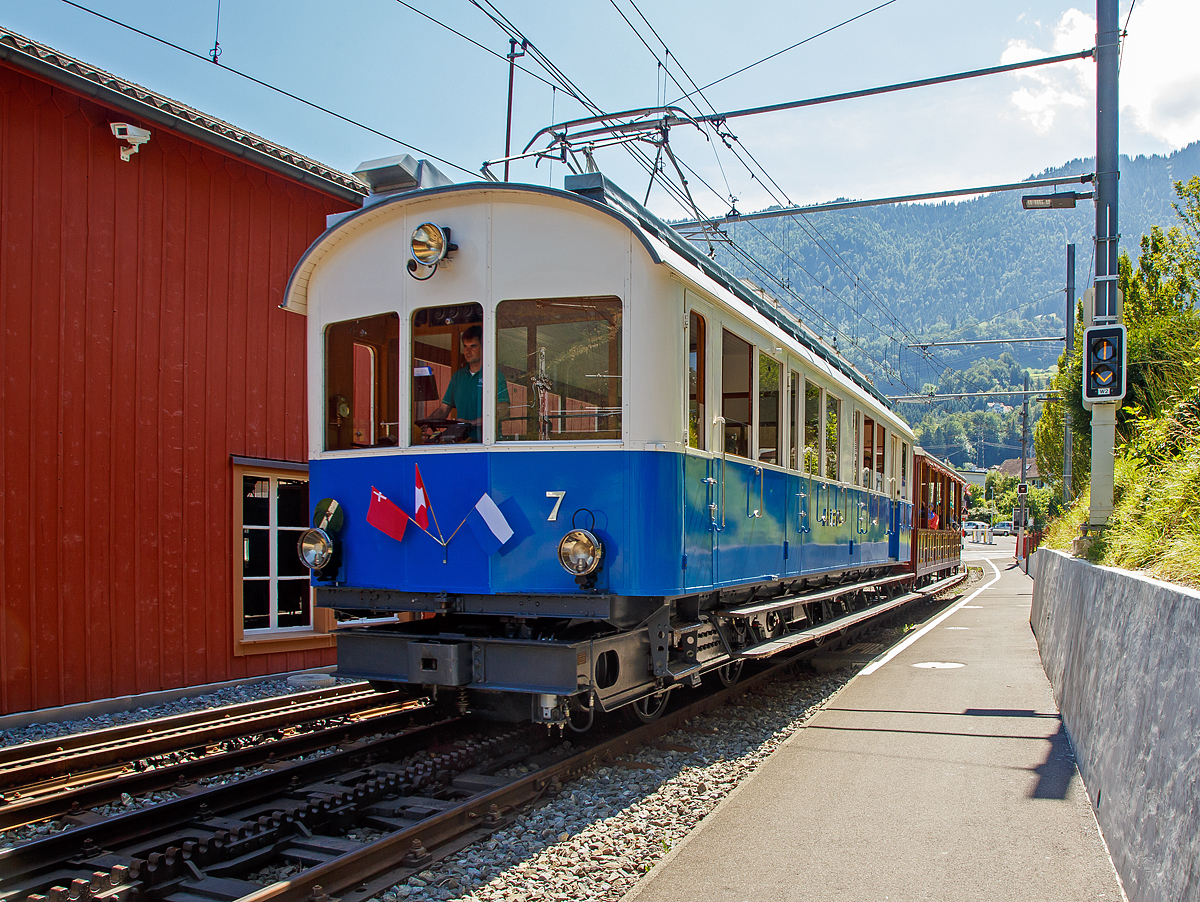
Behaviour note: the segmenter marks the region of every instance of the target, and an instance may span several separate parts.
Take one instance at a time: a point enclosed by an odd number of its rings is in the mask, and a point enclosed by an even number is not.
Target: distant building
[[[293,265],[325,227],[326,216],[359,207],[366,190],[355,178],[0,28],[0,188],[3,342],[0,459],[4,496],[0,546],[0,714],[334,664],[331,612],[312,609],[307,577],[294,552],[296,530],[308,525],[305,321],[278,309]]]
[[[982,487],[985,483],[987,471],[976,468],[957,468],[957,472],[963,480],[972,485]]]
[[[998,471],[1001,475],[1020,478],[1021,474],[1021,463],[1020,458],[1013,458],[1003,462],[991,469]],[[1026,482],[1039,488],[1044,487],[1044,481],[1038,471],[1035,458],[1031,457],[1026,460]]]

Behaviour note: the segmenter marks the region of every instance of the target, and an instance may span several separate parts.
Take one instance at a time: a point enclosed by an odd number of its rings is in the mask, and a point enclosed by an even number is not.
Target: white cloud
[[[1120,76],[1122,151],[1131,153],[1178,148],[1200,139],[1200,55],[1195,51],[1194,36],[1200,32],[1200,4],[1192,0],[1137,0],[1131,15],[1123,52]],[[1095,105],[1095,65],[1090,59],[1076,62],[1028,70],[1013,76],[1023,83],[1008,98],[1017,111],[1040,135],[1051,131],[1061,114]],[[1047,47],[1027,40],[1012,40],[1000,58],[1006,63],[1071,52],[1092,46],[1095,39],[1094,17],[1075,8],[1065,11],[1052,28]],[[1128,15],[1128,8],[1122,3],[1122,15]]]
[[[1090,107],[1094,101],[1095,84],[1094,64],[1088,59],[1021,71],[1015,77],[1026,83],[1010,95],[1010,101],[1039,134],[1045,134],[1051,130],[1060,111]],[[1050,48],[1038,47],[1025,40],[1012,40],[1001,56],[1001,62],[1006,64],[1049,56],[1060,55],[1086,49],[1095,43],[1095,19],[1080,10],[1072,8],[1063,13],[1053,29]]]
[[[1144,134],[1174,149],[1200,139],[1200,54],[1196,53],[1195,40],[1200,30],[1200,5],[1193,0],[1140,0],[1131,15],[1122,61],[1120,88],[1123,117]]]

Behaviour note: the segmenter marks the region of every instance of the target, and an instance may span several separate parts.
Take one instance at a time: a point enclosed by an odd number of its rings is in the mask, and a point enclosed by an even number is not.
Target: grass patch
[[[1087,558],[1094,563],[1143,572],[1151,577],[1200,588],[1200,447],[1192,446],[1178,456],[1167,460],[1143,463],[1127,458],[1117,458],[1115,477],[1115,507],[1108,526],[1091,546]],[[1087,521],[1091,494],[1085,490],[1047,529],[1043,543],[1052,548],[1070,552],[1072,540],[1080,535],[1079,527]]]

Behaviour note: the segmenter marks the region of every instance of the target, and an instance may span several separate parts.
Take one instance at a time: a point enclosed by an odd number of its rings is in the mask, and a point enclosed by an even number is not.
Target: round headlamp
[[[412,235],[410,244],[413,258],[420,264],[426,266],[434,266],[445,257],[448,250],[448,241],[443,229],[432,223],[424,223],[416,228]]]
[[[310,569],[319,570],[328,564],[333,554],[333,540],[325,530],[318,528],[310,528],[300,535],[297,545],[298,554],[303,564]]]
[[[574,576],[583,576],[593,573],[600,565],[603,554],[603,544],[588,530],[574,529],[565,535],[559,544],[558,552],[561,565]]]

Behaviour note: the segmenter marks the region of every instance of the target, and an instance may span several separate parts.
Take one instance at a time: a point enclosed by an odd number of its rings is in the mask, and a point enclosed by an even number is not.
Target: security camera
[[[132,155],[138,152],[140,145],[147,143],[151,137],[151,131],[126,123],[111,123],[110,127],[114,136],[120,140],[128,142],[129,146],[120,148],[121,157],[123,161],[129,161]]]
[[[118,138],[126,141],[132,144],[143,144],[149,141],[151,137],[151,131],[126,123],[111,123],[111,129],[113,134]]]

